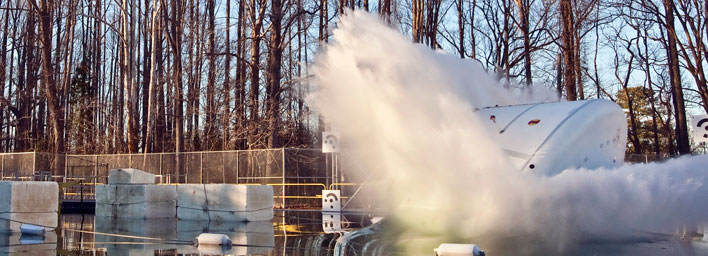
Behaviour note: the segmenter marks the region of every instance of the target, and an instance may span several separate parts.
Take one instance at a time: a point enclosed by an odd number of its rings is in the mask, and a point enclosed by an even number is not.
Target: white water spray
[[[612,170],[568,170],[553,177],[539,177],[522,174],[508,165],[508,161],[497,144],[491,140],[474,111],[481,107],[522,103],[518,95],[502,88],[475,62],[436,52],[412,43],[397,32],[380,23],[377,17],[358,10],[343,17],[334,33],[333,40],[319,55],[313,68],[318,91],[308,97],[308,101],[342,136],[348,153],[359,168],[373,175],[378,198],[385,200],[398,210],[394,213],[395,219],[410,226],[415,232],[426,234],[444,234],[450,237],[464,238],[516,234],[532,234],[544,241],[561,244],[573,241],[578,234],[593,234],[602,236],[630,234],[638,230],[654,231],[672,225],[708,219],[708,167],[708,157],[687,157],[658,164],[628,165]]]

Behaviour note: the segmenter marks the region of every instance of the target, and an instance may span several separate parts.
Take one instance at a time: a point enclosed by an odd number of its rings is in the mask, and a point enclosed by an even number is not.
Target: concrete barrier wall
[[[176,202],[177,200],[176,187],[168,185],[96,185],[96,205],[95,216],[108,216],[126,218],[167,218],[176,216]]]
[[[118,218],[157,218],[176,217],[180,219],[197,220],[228,221],[268,221],[272,219],[274,202],[272,186],[258,185],[208,184],[159,185],[143,184],[110,184],[96,186],[96,216],[104,216]]]
[[[177,186],[177,217],[180,219],[203,220],[226,221],[267,221],[272,219],[273,213],[273,191],[272,186],[250,185],[215,184],[186,184]]]
[[[19,227],[24,223],[41,226],[51,230],[57,227],[58,223],[58,184],[55,182],[13,181],[0,181],[0,232],[19,231]]]

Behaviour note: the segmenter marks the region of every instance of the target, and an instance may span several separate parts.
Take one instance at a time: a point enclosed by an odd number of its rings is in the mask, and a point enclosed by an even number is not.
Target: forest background
[[[304,103],[304,96],[314,89],[309,82],[309,67],[319,50],[329,39],[339,17],[354,8],[378,14],[386,22],[418,43],[479,62],[506,87],[544,86],[554,90],[564,100],[603,98],[617,102],[626,110],[628,122],[628,153],[666,155],[687,154],[700,148],[690,141],[688,115],[708,112],[708,90],[704,68],[708,54],[708,2],[695,0],[373,0],[7,0],[0,3],[0,152],[38,151],[59,153],[98,154],[151,152],[174,152],[295,147],[316,147],[326,124]]]

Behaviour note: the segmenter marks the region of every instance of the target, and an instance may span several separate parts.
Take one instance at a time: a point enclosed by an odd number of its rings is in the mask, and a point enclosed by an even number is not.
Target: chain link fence
[[[628,163],[645,163],[660,162],[668,160],[674,158],[679,157],[676,155],[668,155],[646,154],[626,154],[625,157],[625,162]]]
[[[33,152],[0,154],[0,180],[51,180],[64,183],[74,183],[65,190],[64,198],[77,200],[92,199],[95,184],[107,184],[108,170],[119,168],[136,168],[156,175],[156,182],[163,184],[186,183],[211,184],[218,183],[255,185],[255,184],[273,185],[276,204],[280,207],[296,208],[301,207],[320,207],[321,190],[327,189],[332,178],[328,178],[328,167],[325,154],[316,149],[296,149],[283,148],[277,149],[174,153],[122,154],[106,155],[69,155]]]
[[[357,192],[364,180],[355,180],[347,175],[346,171],[338,174],[333,174],[334,162],[331,154],[323,153],[317,149],[304,149],[282,148],[276,149],[200,152],[131,154],[89,155],[56,154],[36,152],[0,154],[0,180],[51,180],[66,184],[63,191],[65,200],[92,200],[95,184],[107,184],[108,170],[119,168],[136,168],[156,175],[156,182],[163,184],[186,183],[212,184],[217,183],[254,185],[259,184],[273,185],[276,207],[295,208],[320,208],[321,192],[325,189],[338,189],[342,191],[343,205]],[[625,163],[646,163],[666,160],[676,156],[635,154],[626,154]],[[332,176],[339,176],[336,180]]]
[[[344,172],[339,174],[337,180],[333,179],[334,162],[331,154],[322,153],[319,149],[304,149],[283,148],[277,149],[174,153],[123,154],[103,155],[69,155],[36,152],[20,153],[0,153],[0,180],[51,180],[68,184],[64,189],[64,200],[92,200],[95,184],[107,184],[108,170],[119,168],[134,168],[155,174],[157,178],[156,182],[163,184],[186,183],[212,184],[217,183],[254,185],[259,184],[273,185],[276,207],[295,208],[320,208],[321,194],[322,190],[336,188],[342,191],[343,203],[356,194],[363,181],[351,178]],[[676,156],[641,154],[626,154],[625,163],[647,163],[667,160]]]

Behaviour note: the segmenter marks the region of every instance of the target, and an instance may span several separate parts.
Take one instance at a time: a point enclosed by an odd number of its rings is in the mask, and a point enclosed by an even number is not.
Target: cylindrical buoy
[[[483,256],[485,255],[484,251],[479,248],[476,244],[456,244],[442,243],[438,248],[434,249],[435,255],[440,256]]]
[[[199,245],[215,245],[230,246],[232,243],[231,239],[227,236],[222,234],[202,233],[196,238],[198,246]]]
[[[40,236],[45,234],[45,229],[46,228],[35,225],[29,224],[22,224],[20,227],[20,231],[22,234],[35,235],[40,235]]]

